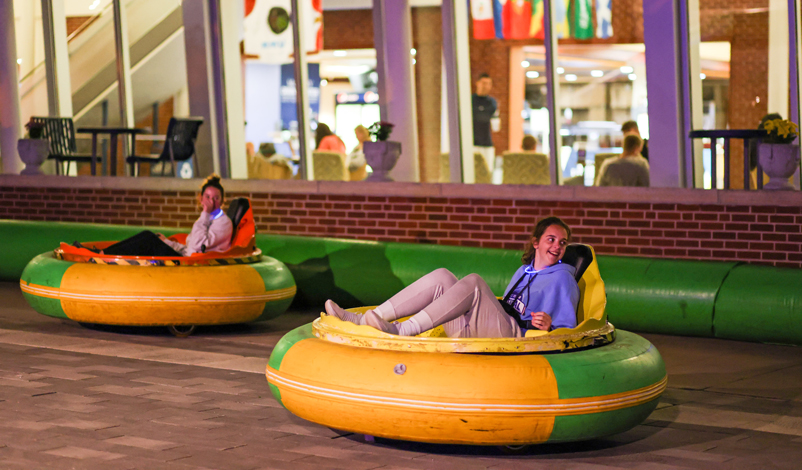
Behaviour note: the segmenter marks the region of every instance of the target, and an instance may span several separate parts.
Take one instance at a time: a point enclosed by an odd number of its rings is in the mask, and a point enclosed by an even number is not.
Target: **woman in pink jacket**
[[[233,229],[233,223],[224,212],[221,207],[224,200],[224,191],[218,175],[213,174],[206,179],[201,187],[200,204],[202,211],[186,240],[186,245],[167,239],[164,235],[146,231],[141,232],[136,235],[108,247],[99,253],[107,255],[172,257],[189,256],[196,252],[226,251],[230,246]],[[76,241],[75,246],[83,247]]]
[[[319,123],[315,133],[316,150],[323,151],[338,152],[336,153],[346,154],[346,149],[345,145],[339,137],[334,134],[326,124]]]

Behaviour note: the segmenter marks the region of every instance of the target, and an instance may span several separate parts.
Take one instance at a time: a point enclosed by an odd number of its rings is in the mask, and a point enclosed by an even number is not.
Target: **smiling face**
[[[544,232],[540,239],[533,241],[533,247],[535,248],[534,269],[540,270],[553,265],[560,261],[565,253],[565,249],[568,243],[568,236],[566,230],[562,227],[558,225],[550,225]]]
[[[215,211],[221,207],[222,201],[222,197],[221,193],[219,189],[211,186],[208,186],[204,191],[202,195],[201,202],[203,207],[205,211],[211,213]]]

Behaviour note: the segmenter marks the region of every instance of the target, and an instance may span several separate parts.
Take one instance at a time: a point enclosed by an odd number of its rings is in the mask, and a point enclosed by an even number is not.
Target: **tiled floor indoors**
[[[339,433],[298,419],[279,406],[269,393],[263,370],[274,343],[288,330],[313,319],[316,314],[293,312],[262,324],[203,329],[187,339],[176,339],[160,329],[87,328],[71,321],[50,318],[35,313],[24,301],[16,283],[0,284],[0,469],[356,469],[571,469],[582,470],[625,469],[802,469],[802,348],[645,334],[663,354],[669,373],[669,387],[658,408],[645,423],[622,435],[583,443],[531,447],[522,454],[508,454],[497,448],[431,445],[389,441],[366,442],[363,436]]]

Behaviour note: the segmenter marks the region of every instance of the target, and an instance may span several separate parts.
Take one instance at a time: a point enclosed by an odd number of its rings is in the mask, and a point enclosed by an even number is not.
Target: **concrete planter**
[[[800,162],[799,145],[760,143],[758,149],[758,157],[762,170],[770,177],[770,181],[762,187],[766,190],[792,190],[796,188],[787,181],[795,172]]]
[[[366,179],[369,181],[394,181],[388,174],[394,167],[401,153],[401,143],[393,141],[381,141],[377,142],[363,142],[363,150],[367,162],[374,172]]]
[[[45,139],[19,139],[17,147],[20,158],[27,166],[22,170],[20,174],[25,175],[39,175],[43,173],[40,167],[44,163],[48,156],[50,151],[49,145],[49,141]]]

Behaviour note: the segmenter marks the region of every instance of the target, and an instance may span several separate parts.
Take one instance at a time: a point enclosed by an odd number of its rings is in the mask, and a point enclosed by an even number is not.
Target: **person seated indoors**
[[[626,136],[624,140],[622,154],[617,158],[610,158],[604,161],[599,170],[598,186],[615,186],[650,187],[650,170],[648,161],[640,155],[642,144],[642,140],[636,135],[632,134]]]
[[[349,171],[356,171],[366,165],[366,161],[363,148],[364,142],[371,141],[371,137],[367,128],[363,125],[359,125],[353,130],[358,141],[358,143],[348,156],[348,163]]]
[[[316,150],[334,152],[344,154],[346,154],[346,150],[345,145],[339,137],[334,134],[326,124],[318,123],[315,135]]]
[[[534,136],[530,135],[525,135],[522,141],[522,151],[525,153],[535,153],[537,145],[537,140]]]
[[[221,178],[215,173],[206,178],[201,187],[200,200],[202,211],[198,219],[194,224],[185,245],[168,239],[162,234],[155,234],[149,231],[144,231],[134,236],[105,248],[101,253],[106,255],[171,257],[188,256],[200,252],[217,251],[221,252],[229,249],[233,230],[233,223],[224,212],[221,207],[224,200],[224,189],[220,182]],[[83,247],[76,242],[76,246]]]
[[[325,312],[342,320],[373,327],[387,333],[411,337],[443,324],[447,336],[453,338],[508,337],[524,337],[528,329],[535,329],[547,331],[557,328],[574,328],[577,323],[576,314],[580,293],[575,277],[575,267],[560,263],[570,239],[571,229],[558,217],[549,217],[537,222],[522,257],[522,265],[513,275],[506,289],[503,302],[497,299],[485,281],[478,274],[471,274],[460,280],[446,269],[440,268],[422,277],[377,307],[361,315],[346,311],[331,300],[325,302]],[[404,323],[395,320],[410,315],[414,315]]]

